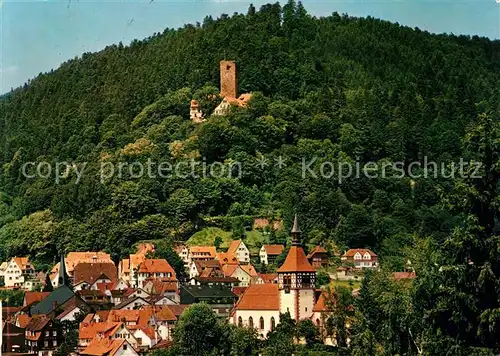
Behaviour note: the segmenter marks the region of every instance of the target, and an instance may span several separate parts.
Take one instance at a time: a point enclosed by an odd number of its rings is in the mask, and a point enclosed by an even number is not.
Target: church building
[[[277,270],[278,278],[278,284],[251,284],[245,291],[234,308],[229,323],[255,328],[262,337],[266,337],[268,332],[274,329],[279,322],[280,314],[288,312],[295,321],[311,318],[316,300],[315,295],[315,284],[316,272],[309,262],[300,243],[300,231],[296,215],[291,233],[293,238],[292,245],[282,266]]]

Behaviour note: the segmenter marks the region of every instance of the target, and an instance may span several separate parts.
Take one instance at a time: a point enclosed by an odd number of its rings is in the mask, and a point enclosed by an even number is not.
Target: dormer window
[[[354,255],[354,259],[357,260],[361,260],[362,258],[361,254],[358,252]]]
[[[365,253],[363,257],[363,259],[368,260],[372,259],[371,258],[371,255],[369,253]]]

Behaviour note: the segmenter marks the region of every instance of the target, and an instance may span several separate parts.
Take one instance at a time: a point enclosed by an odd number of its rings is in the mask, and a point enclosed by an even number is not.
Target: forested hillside
[[[0,164],[0,257],[29,254],[41,268],[47,268],[61,250],[106,250],[118,257],[128,253],[132,245],[140,240],[165,238],[183,240],[208,225],[237,229],[247,224],[249,217],[283,218],[287,230],[294,210],[300,215],[306,243],[334,242],[337,247],[371,247],[394,269],[404,268],[404,248],[413,244],[413,236],[430,236],[441,242],[457,224],[453,213],[442,209],[440,193],[449,191],[455,182],[449,179],[352,178],[340,183],[335,179],[302,179],[301,159],[321,158],[319,162],[420,161],[427,155],[429,161],[450,162],[463,156],[461,140],[480,114],[499,110],[500,44],[484,38],[432,34],[371,18],[354,18],[336,14],[318,19],[308,15],[303,6],[292,1],[288,5],[270,4],[258,10],[251,6],[247,14],[223,15],[218,19],[204,18],[203,23],[165,31],[126,46],[118,43],[98,53],[85,53],[0,98]],[[126,174],[101,182],[99,171],[102,162],[167,161],[173,163],[193,158],[205,162],[245,162],[243,178],[133,178]],[[198,126],[189,120],[189,100],[198,98],[207,112],[218,104],[219,60],[236,59],[239,72],[239,91],[255,93],[247,109],[239,109],[224,117],[211,117]],[[31,161],[88,163],[80,183],[73,172],[61,180],[22,177],[21,166]],[[287,167],[259,166],[263,158],[271,162],[283,156]],[[277,242],[286,238],[286,231],[272,236]]]

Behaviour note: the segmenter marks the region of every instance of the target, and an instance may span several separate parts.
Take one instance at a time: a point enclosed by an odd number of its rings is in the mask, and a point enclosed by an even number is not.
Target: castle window
[[[284,275],[283,280],[284,287],[291,287],[291,276],[285,276]]]
[[[264,328],[264,318],[262,317],[261,316],[259,322],[260,326],[259,324],[261,330],[265,329]]]
[[[311,279],[309,275],[303,275],[302,278],[302,286],[305,287],[310,287],[311,283]]]
[[[250,329],[251,328],[252,328],[254,327],[253,322],[253,318],[251,317],[249,317],[248,321]]]
[[[273,316],[271,319],[271,331],[275,329],[275,320]]]

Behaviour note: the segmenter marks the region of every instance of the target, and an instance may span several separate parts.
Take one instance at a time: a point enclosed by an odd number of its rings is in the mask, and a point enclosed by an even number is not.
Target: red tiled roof
[[[116,339],[112,340],[104,339],[93,339],[89,344],[81,353],[81,355],[102,356],[112,356],[116,354],[116,353],[122,346],[127,341],[123,339]]]
[[[189,249],[189,250],[191,254],[196,253],[207,253],[211,256],[209,257],[215,258],[216,254],[216,248],[213,246],[191,246]]]
[[[32,319],[29,315],[25,314],[19,314],[17,318],[17,324],[18,324],[20,328],[26,328],[27,325],[30,324],[30,323]]]
[[[94,252],[89,251],[85,252],[69,252],[65,259],[66,268],[69,273],[72,273],[76,265],[80,263],[87,263],[112,262],[110,255],[106,253],[102,252]]]
[[[121,272],[124,273],[130,273],[130,259],[122,259],[119,264],[121,268]]]
[[[233,287],[232,290],[233,294],[237,295],[239,297],[246,291],[247,287],[241,287],[237,286],[239,287]]]
[[[263,283],[274,283],[274,281],[277,277],[277,274],[275,273],[270,273],[266,274],[262,273],[259,273],[259,277],[265,282]]]
[[[50,293],[51,292],[25,292],[24,299],[25,297],[25,305],[27,306],[38,302],[42,300],[47,297]]]
[[[239,265],[231,264],[225,264],[227,265],[223,265],[222,268],[223,271],[225,276],[230,277],[234,274],[234,272],[238,269]]]
[[[258,276],[258,275],[253,265],[249,264],[245,265],[241,265],[241,268],[246,272],[252,277],[254,277]]]
[[[239,246],[242,242],[242,240],[233,240],[230,245],[227,251],[228,254],[233,255],[238,251],[238,248]]]
[[[307,259],[309,259],[313,257],[315,253],[326,253],[327,251],[323,248],[319,246],[315,246],[315,248],[307,255]]]
[[[276,272],[315,272],[315,269],[311,265],[307,259],[305,254],[303,248],[299,246],[291,246],[285,261],[281,267]]]
[[[278,284],[250,284],[245,291],[239,300],[235,307],[236,310],[280,310],[280,302]]]
[[[377,257],[377,255],[372,251],[368,249],[350,249],[342,256],[345,257],[352,257],[358,252],[362,255],[366,254],[364,253],[368,253],[373,257]]]
[[[142,326],[138,326],[136,330],[140,330],[144,332],[151,340],[156,340],[156,333],[154,328],[152,327]]]
[[[93,339],[97,337],[98,333],[101,333],[105,335],[109,334],[113,330],[117,327],[121,325],[121,322],[110,322],[106,321],[102,322],[88,323],[85,321],[80,323],[79,330],[79,339]]]
[[[50,319],[49,319],[44,316],[45,317],[42,317],[32,318],[31,321],[26,327],[27,330],[35,331],[39,331],[44,329],[43,328],[50,322]]]
[[[139,319],[139,310],[111,310],[108,316],[108,322],[123,322],[121,321],[130,322],[134,322],[138,323]]]
[[[174,270],[168,262],[164,259],[145,259],[140,265],[139,269],[139,273],[170,273],[174,276],[175,276],[175,272]]]
[[[284,246],[279,244],[273,244],[269,245],[263,245],[264,248],[268,256],[269,255],[280,255],[282,252],[284,248]]]
[[[109,310],[99,310],[101,311],[97,311],[96,313],[99,317],[102,321],[107,320],[110,312]]]
[[[143,310],[151,310],[151,312],[155,319],[159,320],[160,321],[176,321],[177,319],[174,313],[169,307],[170,306],[154,306],[148,307],[150,306],[146,307],[143,307]]]
[[[322,292],[319,297],[313,308],[313,312],[323,312],[327,311],[326,300],[326,292]]]
[[[237,258],[234,255],[227,252],[217,253],[216,259],[222,264],[238,264],[239,262]]]
[[[177,283],[176,281],[169,281],[155,280],[151,280],[152,285],[151,294],[162,295],[167,292],[176,292],[178,288]]]
[[[19,268],[23,271],[27,269],[27,267],[31,267],[29,263],[29,261],[28,257],[13,257],[14,262],[18,265]]]
[[[84,282],[92,284],[102,276],[105,276],[113,282],[115,282],[117,277],[117,270],[115,265],[111,262],[105,262],[91,263],[85,262],[76,264],[74,268],[74,280],[73,282],[75,285],[79,283]]]
[[[175,316],[178,317],[183,313],[185,309],[186,309],[191,305],[185,304],[181,304],[177,305],[169,305],[165,306],[165,307],[170,309]]]

